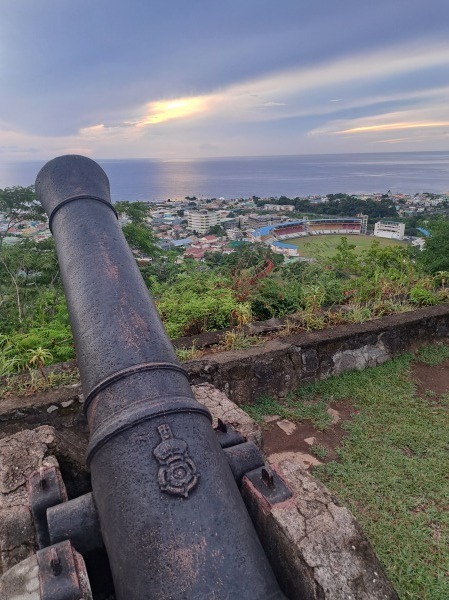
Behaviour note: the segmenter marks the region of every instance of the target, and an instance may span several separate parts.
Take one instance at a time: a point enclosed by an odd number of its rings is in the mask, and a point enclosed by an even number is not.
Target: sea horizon
[[[179,159],[167,158],[125,158],[95,159],[103,168],[109,177],[113,201],[124,200],[153,202],[195,196],[199,198],[247,198],[253,196],[267,197],[284,195],[290,197],[324,195],[331,193],[370,194],[387,192],[411,194],[424,192],[445,193],[449,192],[449,151],[403,152],[346,153],[280,155],[264,156],[235,156]],[[6,161],[0,164],[0,188],[32,185],[39,170],[48,161],[44,160]]]

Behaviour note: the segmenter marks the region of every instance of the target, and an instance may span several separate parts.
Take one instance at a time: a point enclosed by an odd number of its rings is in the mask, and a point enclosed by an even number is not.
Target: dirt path
[[[270,463],[276,463],[286,458],[297,461],[305,469],[334,460],[338,458],[336,451],[341,444],[342,438],[348,434],[344,427],[344,422],[352,419],[357,412],[349,400],[329,404],[328,411],[332,419],[332,424],[324,431],[320,431],[308,420],[297,424],[274,415],[265,417],[266,422],[263,428],[263,437],[264,451]],[[449,393],[449,359],[436,366],[428,365],[418,362],[412,364],[411,376],[416,385],[416,394],[432,403],[438,403],[443,395]]]

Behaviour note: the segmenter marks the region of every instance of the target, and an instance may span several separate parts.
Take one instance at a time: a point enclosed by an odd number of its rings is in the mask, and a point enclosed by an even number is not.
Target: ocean
[[[327,194],[340,192],[347,193],[401,192],[411,194],[424,191],[438,193],[449,192],[449,152],[409,152],[405,153],[375,153],[281,156],[261,157],[239,157],[181,160],[130,159],[124,160],[98,160],[110,179],[112,201],[124,200],[135,201],[156,201],[194,196],[201,198],[247,198],[253,196],[267,197],[284,195],[289,197]],[[25,161],[0,163],[0,188],[22,185],[32,185],[39,170],[45,161]]]

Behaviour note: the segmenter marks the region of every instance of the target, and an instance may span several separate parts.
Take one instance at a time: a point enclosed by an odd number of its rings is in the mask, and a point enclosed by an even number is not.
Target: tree
[[[0,330],[5,332],[15,328],[25,330],[38,318],[39,306],[39,298],[45,294],[47,300],[46,313],[38,320],[51,321],[54,315],[52,306],[58,303],[62,295],[57,259],[53,240],[49,239],[41,242],[36,242],[29,239],[23,239],[18,243],[11,245],[5,245],[0,251],[0,305],[1,309]]]
[[[425,245],[423,250],[419,256],[419,261],[427,272],[434,273],[449,270],[449,221],[445,219],[437,219],[430,226],[431,236],[426,239]]]
[[[340,242],[336,248],[336,253],[333,260],[336,268],[343,271],[354,272],[357,268],[358,264],[357,255],[355,251],[356,245],[354,244],[350,244],[347,237],[342,237]]]
[[[0,250],[4,239],[7,236],[11,229],[27,221],[39,221],[43,222],[46,218],[44,209],[35,196],[34,186],[25,187],[15,186],[16,187],[0,189],[0,218],[4,218],[5,226],[0,232]]]
[[[136,250],[146,256],[153,256],[159,253],[160,249],[156,244],[153,233],[145,226],[132,223],[127,223],[122,229],[122,230],[129,245],[133,250]]]
[[[225,235],[225,231],[223,227],[218,224],[217,225],[211,226],[208,231],[207,234],[208,235],[214,235],[222,237]]]
[[[148,212],[148,204],[144,202],[137,202],[122,201],[114,203],[114,207],[119,214],[126,214],[134,225],[140,225],[144,223],[146,219]]]

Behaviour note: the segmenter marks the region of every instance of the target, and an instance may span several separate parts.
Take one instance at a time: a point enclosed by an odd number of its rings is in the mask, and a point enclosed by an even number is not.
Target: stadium
[[[250,238],[255,242],[260,242],[272,246],[275,251],[288,255],[295,256],[299,253],[296,245],[286,243],[287,240],[308,236],[325,235],[346,235],[353,234],[355,235],[366,234],[368,217],[364,215],[359,217],[338,217],[323,219],[304,219],[266,226],[253,231]]]

